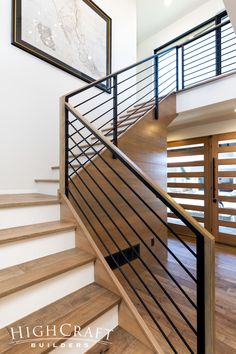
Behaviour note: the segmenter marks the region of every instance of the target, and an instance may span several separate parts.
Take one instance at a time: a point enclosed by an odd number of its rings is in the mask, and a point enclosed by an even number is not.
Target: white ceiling
[[[207,0],[137,0],[138,29],[138,44],[150,36],[161,30],[170,24],[176,21],[189,13],[206,2]],[[166,7],[165,3],[170,5]]]

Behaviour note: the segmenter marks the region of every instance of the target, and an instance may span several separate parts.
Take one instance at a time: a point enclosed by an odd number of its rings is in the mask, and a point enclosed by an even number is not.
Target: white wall
[[[229,16],[232,24],[234,28],[235,32],[236,30],[236,4],[235,0],[223,0]]]
[[[227,76],[220,79],[213,80],[212,82],[206,83],[189,89],[182,91],[177,94],[177,100],[176,105],[177,113],[183,112],[200,107],[202,107],[220,102],[222,102],[236,98],[236,73],[231,75]]]
[[[172,141],[197,137],[213,135],[223,133],[236,132],[236,119],[231,119],[234,107],[236,106],[232,102],[232,107],[227,104],[231,100],[235,101],[236,95],[236,73],[223,77],[220,79],[191,88],[178,93],[176,102],[177,108],[177,112],[180,116],[175,119],[176,125],[172,124],[168,134],[168,141]],[[227,111],[221,117],[221,113],[217,114],[213,121],[209,122],[206,115],[206,122],[202,121],[196,122],[191,124],[191,111],[203,107],[210,107],[215,104],[219,104],[221,101]],[[178,126],[177,121],[179,118],[179,123],[181,123],[181,112],[185,112],[184,116],[184,120],[180,126]],[[188,112],[190,112],[189,123],[187,120]],[[211,113],[210,109],[207,113]]]
[[[11,0],[0,0],[0,55],[1,59],[0,72],[1,83],[0,88],[1,109],[0,124],[0,193],[34,191],[35,187],[34,178],[48,178],[50,166],[58,164],[59,158],[59,97],[70,91],[78,88],[86,84],[78,79],[34,57],[11,45]],[[96,0],[97,5],[103,9],[113,20],[113,72],[136,61],[136,5],[135,0],[119,0],[119,2],[107,0]]]
[[[208,0],[205,4],[200,6],[190,13],[172,24],[171,24],[164,29],[153,35],[142,42],[138,46],[138,58],[140,59],[144,58],[153,54],[153,50],[182,34],[203,22],[214,16],[218,13],[224,10],[224,5],[223,0]],[[158,16],[161,16],[161,14],[157,14],[157,22],[158,20]],[[171,12],[171,6],[170,9]]]

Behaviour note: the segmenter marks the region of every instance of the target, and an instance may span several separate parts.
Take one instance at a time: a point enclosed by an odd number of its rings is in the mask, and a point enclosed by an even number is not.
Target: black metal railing
[[[110,259],[131,292],[131,295],[145,313],[148,320],[155,329],[159,341],[167,353],[195,353],[202,354],[206,353],[206,332],[205,299],[206,289],[205,246],[206,238],[213,242],[213,238],[189,216],[169,197],[161,190],[111,142],[72,106],[66,102],[66,155],[71,154],[71,161],[67,156],[66,163],[66,175],[65,186],[66,194],[74,205],[100,247]],[[160,204],[169,209],[193,232],[194,240],[190,246],[167,222],[165,216],[159,214]],[[174,248],[166,242],[168,237],[172,238],[174,242],[178,242],[184,253],[183,259],[175,254]],[[102,146],[98,152],[90,138],[95,139]],[[154,239],[158,246],[154,251],[150,245],[149,239]],[[82,146],[86,144],[96,155],[96,159]],[[132,262],[127,255],[126,251],[127,247],[132,249]],[[186,252],[191,260],[190,264],[185,264]],[[166,258],[173,264],[174,270],[169,267]],[[75,135],[80,136],[80,144],[76,142]],[[121,264],[116,256],[117,252],[122,259]],[[116,158],[115,166],[111,155]],[[140,253],[136,247],[137,243],[140,247]],[[182,277],[185,282],[178,281]]]
[[[177,59],[178,82],[177,86],[179,90],[186,88],[213,78],[222,74],[225,74],[236,70],[236,35],[229,19],[188,40],[183,43],[172,48],[172,49],[176,48],[177,53],[176,57]],[[168,54],[164,52],[163,59],[163,66],[167,65],[170,61]]]
[[[204,59],[205,55],[198,57],[193,48],[197,40],[201,39],[201,49],[210,39],[212,33],[222,31],[229,21],[178,47],[171,48],[90,84],[63,97],[62,101],[65,150],[61,157],[61,174],[65,176],[61,189],[73,203],[85,223],[111,266],[116,271],[143,315],[157,334],[158,340],[166,353],[183,353],[214,354],[214,292],[213,283],[208,280],[214,277],[214,238],[168,195],[162,190],[118,149],[119,136],[123,134],[150,111],[154,111],[154,118],[158,119],[160,106],[169,95],[188,85],[188,61],[194,64],[192,75],[196,74],[195,67],[205,64],[197,61]],[[189,243],[166,221],[169,210],[191,231],[193,237]],[[217,63],[217,73],[222,72],[222,61]],[[105,83],[110,89],[102,91],[99,87]],[[182,250],[176,255],[176,246]],[[202,74],[196,73],[200,79]]]
[[[110,75],[66,96],[66,101],[71,103],[74,108],[78,109],[81,114],[92,123],[94,127],[100,130],[117,146],[119,136],[127,131],[131,126],[137,122],[148,112],[155,108],[155,116],[158,120],[158,103],[171,93],[177,90],[178,78],[176,67],[173,62],[177,62],[177,54],[176,49],[170,49],[168,52],[172,59],[172,63],[167,63],[164,69],[168,71],[163,73],[163,68],[159,67],[163,54],[155,55],[116,73]],[[106,83],[110,90],[98,91],[98,86]],[[99,149],[98,142],[93,136],[92,138],[96,153]],[[76,133],[78,140],[75,139],[75,146],[79,141],[79,135]],[[85,129],[82,125],[79,130],[80,134]],[[88,144],[84,144],[87,152],[89,149]],[[89,133],[87,138],[92,137]]]

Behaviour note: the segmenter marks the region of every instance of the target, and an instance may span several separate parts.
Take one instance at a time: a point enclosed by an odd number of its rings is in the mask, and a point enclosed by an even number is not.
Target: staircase
[[[126,320],[126,314],[121,315],[121,308],[125,309],[133,322],[137,321],[126,303],[122,299],[122,294],[109,276],[110,271],[100,258],[102,257],[90,243],[86,247],[84,233],[76,220],[70,215],[69,207],[56,197],[40,194],[0,195],[0,285],[0,353],[46,353],[50,352],[61,353],[83,353],[88,352],[95,353],[98,342],[102,352],[114,353],[111,343],[117,348],[125,344],[121,338],[125,338],[136,353],[153,353],[153,349],[149,348],[119,325]],[[63,220],[60,214],[66,211],[68,220]],[[138,331],[142,332],[142,325],[138,324]],[[121,351],[130,353],[128,347]],[[61,326],[66,328],[62,334]],[[88,327],[92,334],[88,336]],[[146,336],[141,332],[141,338]],[[103,276],[103,281],[98,278]],[[108,286],[103,286],[103,282]],[[84,340],[80,340],[82,335]]]
[[[169,69],[161,76],[158,67],[163,55],[156,55],[88,85],[61,98],[61,141],[60,166],[52,166],[52,171],[59,173],[59,178],[36,180],[41,186],[53,185],[54,190],[51,194],[0,195],[0,353],[103,353],[214,354],[214,237],[209,233],[166,193],[166,138],[168,125],[176,116],[175,92],[177,88],[178,74]],[[179,221],[187,227],[192,238],[190,242],[170,226],[167,219],[168,212],[173,213]],[[170,241],[175,242],[181,250],[182,257],[176,255]],[[191,257],[191,263],[186,263],[186,252]],[[101,92],[101,86],[110,88]]]
[[[61,129],[60,192],[71,204],[75,212],[87,229],[97,247],[111,268],[144,320],[156,342],[164,353],[184,353],[213,354],[215,342],[214,335],[214,237],[194,219],[166,193],[167,172],[166,163],[167,145],[166,147],[167,127],[176,116],[175,93],[178,87],[178,72],[166,64],[164,73],[157,68],[165,55],[177,61],[177,52],[171,49],[163,54],[158,54],[68,94],[61,99]],[[167,216],[170,212],[188,229],[191,236],[191,242],[174,230],[168,222]],[[176,255],[170,241],[172,241],[182,249],[181,256]],[[110,89],[102,91],[98,89],[101,85],[105,87],[108,82]],[[191,266],[187,264],[185,254],[191,257]],[[174,266],[169,266],[169,259]]]

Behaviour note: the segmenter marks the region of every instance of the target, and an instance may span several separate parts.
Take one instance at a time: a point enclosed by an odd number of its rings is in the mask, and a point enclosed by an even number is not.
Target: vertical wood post
[[[66,121],[65,104],[65,96],[62,96],[60,99],[60,142],[59,140],[60,148],[60,173],[59,177],[60,181],[59,180],[60,186],[60,194],[64,195],[65,193],[66,195],[65,186],[65,171],[66,167],[65,156],[65,146],[66,142],[65,125]]]

